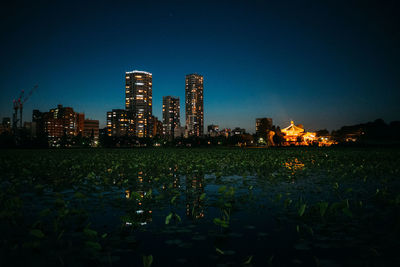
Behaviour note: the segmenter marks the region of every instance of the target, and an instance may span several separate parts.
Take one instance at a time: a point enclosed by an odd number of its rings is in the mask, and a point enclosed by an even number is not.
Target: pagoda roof
[[[291,121],[291,124],[287,127],[281,130],[281,131],[287,135],[297,135],[304,132],[304,129],[299,127],[295,125],[293,121]]]

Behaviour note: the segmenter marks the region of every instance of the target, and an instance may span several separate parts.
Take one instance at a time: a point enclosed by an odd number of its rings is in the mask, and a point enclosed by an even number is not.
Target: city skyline
[[[106,111],[124,108],[124,73],[136,69],[153,72],[153,115],[162,119],[162,97],[170,94],[185,99],[183,76],[189,73],[200,73],[205,76],[204,107],[204,125],[217,124],[222,128],[240,127],[255,133],[254,118],[272,117],[275,125],[285,127],[293,120],[312,130],[324,129],[333,130],[341,127],[381,118],[388,122],[398,119],[400,108],[396,101],[400,96],[397,62],[400,58],[397,48],[400,44],[395,25],[399,23],[395,2],[364,2],[323,3],[308,1],[304,3],[236,2],[203,2],[201,6],[189,1],[184,3],[170,2],[129,3],[110,5],[102,1],[76,5],[73,1],[44,4],[10,3],[4,9],[4,15],[0,25],[2,58],[0,84],[0,117],[12,117],[12,100],[18,96],[21,89],[28,90],[37,83],[39,86],[24,107],[24,121],[30,121],[32,109],[47,110],[59,104],[69,106],[100,122],[100,127],[106,127]],[[186,120],[182,111],[181,122]]]

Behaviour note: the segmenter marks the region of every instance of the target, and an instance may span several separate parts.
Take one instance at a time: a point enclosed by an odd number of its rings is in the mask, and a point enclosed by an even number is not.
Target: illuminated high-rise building
[[[175,130],[179,128],[180,126],[180,104],[179,97],[168,96],[164,96],[163,99],[163,134],[167,136],[174,137]]]
[[[125,79],[126,83],[125,92],[126,92],[125,105],[128,117],[132,117],[133,123],[130,127],[132,128],[132,135],[139,137],[152,137],[150,128],[150,124],[152,113],[152,74],[148,72],[135,70],[130,72],[126,72]]]
[[[203,76],[198,74],[190,74],[186,75],[185,98],[185,104],[186,126],[187,134],[190,136],[203,136],[204,127],[203,90]]]

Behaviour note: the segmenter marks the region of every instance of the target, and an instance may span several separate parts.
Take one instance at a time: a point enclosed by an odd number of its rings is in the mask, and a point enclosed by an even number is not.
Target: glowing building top
[[[287,127],[281,130],[281,132],[285,133],[287,137],[288,136],[296,136],[302,134],[304,131],[304,129],[299,127],[295,125],[293,121],[291,121],[291,124]]]

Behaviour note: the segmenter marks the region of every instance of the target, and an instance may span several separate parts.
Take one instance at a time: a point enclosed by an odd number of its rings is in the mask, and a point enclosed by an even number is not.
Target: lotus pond
[[[399,266],[400,260],[400,149],[313,148],[259,149],[161,149],[100,150],[20,150],[0,151],[0,266],[7,266],[161,266]]]

